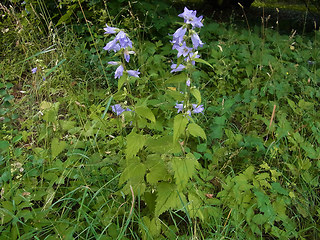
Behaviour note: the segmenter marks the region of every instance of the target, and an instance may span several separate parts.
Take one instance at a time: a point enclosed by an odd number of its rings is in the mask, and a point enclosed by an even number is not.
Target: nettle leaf
[[[154,218],[150,220],[151,219],[147,216],[144,216],[143,218],[143,222],[145,226],[148,229],[145,229],[141,227],[141,230],[143,234],[144,239],[149,239],[148,237],[149,235],[147,234],[149,234],[153,237],[160,235],[161,231],[161,223],[159,219],[160,218]]]
[[[156,122],[155,117],[153,113],[148,107],[144,106],[139,106],[135,108],[135,112],[140,116],[149,120],[152,122]]]
[[[51,146],[52,159],[54,159],[66,148],[68,144],[67,143],[63,141],[59,141],[59,139],[58,138],[54,138],[52,141]]]
[[[160,137],[156,139],[152,138],[149,138],[146,143],[147,149],[152,152],[159,153],[178,153],[181,151],[181,147],[179,143],[178,142],[172,143],[173,141],[173,137],[168,135],[166,136]]]
[[[126,162],[126,167],[122,173],[119,180],[119,185],[121,185],[126,182],[128,182],[127,183],[123,190],[126,194],[130,194],[130,184],[133,188],[134,192],[138,194],[142,194],[145,190],[145,182],[144,177],[146,173],[146,166],[142,163],[138,157],[132,157],[134,158],[127,159]]]
[[[186,127],[188,123],[188,119],[182,114],[179,114],[175,116],[174,121],[174,126],[173,143],[177,142],[181,134],[182,135],[185,131]]]
[[[163,160],[160,155],[156,154],[150,154],[152,155],[148,155],[146,162],[147,170],[148,168],[149,172],[146,176],[147,182],[151,184],[155,184],[160,181],[165,181],[169,180],[171,176],[170,175]]]
[[[146,140],[145,136],[138,134],[136,134],[134,128],[131,133],[126,137],[127,143],[126,154],[127,158],[130,158],[134,156],[142,149],[145,144]]]
[[[200,91],[196,88],[191,88],[190,91],[192,95],[196,98],[198,105],[202,104],[201,103],[201,95]]]
[[[194,156],[190,153],[189,152],[185,158],[176,157],[172,159],[172,168],[174,172],[174,178],[176,179],[176,183],[178,188],[178,190],[183,190],[186,186],[188,182],[189,179],[192,178],[196,168],[199,164]]]
[[[189,203],[187,207],[191,218],[199,217],[202,220],[204,220],[203,207],[203,202],[199,196],[195,193],[192,192],[188,194],[188,199]]]
[[[206,136],[206,135],[204,131],[200,126],[195,123],[190,123],[188,126],[187,130],[189,133],[190,134],[195,137],[200,137],[205,140],[207,139]]]
[[[176,185],[172,183],[164,182],[162,182],[158,184],[157,193],[156,205],[155,210],[155,216],[157,217],[161,215],[164,212],[170,209],[179,208],[186,205],[186,200],[184,195],[178,193]]]

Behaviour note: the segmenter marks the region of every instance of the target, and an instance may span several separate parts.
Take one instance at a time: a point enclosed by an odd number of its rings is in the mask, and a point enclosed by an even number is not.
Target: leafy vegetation
[[[272,239],[318,239],[320,211],[320,126],[319,122],[320,44],[320,32],[316,30],[308,36],[279,34],[277,30],[256,26],[218,23],[205,15],[203,22],[188,27],[178,15],[184,10],[174,8],[165,1],[128,2],[119,0],[106,5],[104,1],[64,1],[58,2],[29,0],[22,4],[17,1],[10,1],[12,6],[0,4],[2,34],[0,45],[2,60],[0,67],[0,122],[0,239]],[[121,49],[105,47],[117,34],[104,34],[105,23],[127,33],[132,42]],[[172,51],[172,44],[183,39],[186,43],[188,54],[176,56],[178,49]],[[176,32],[182,25],[186,30],[182,35]],[[54,9],[60,9],[59,14],[53,16]],[[176,72],[181,63],[186,68]],[[195,32],[202,40],[195,40]],[[129,61],[123,53],[131,55]],[[123,38],[118,38],[120,45]]]

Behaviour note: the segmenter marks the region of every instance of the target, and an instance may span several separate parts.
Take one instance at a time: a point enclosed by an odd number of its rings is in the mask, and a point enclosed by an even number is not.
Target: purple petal
[[[36,67],[31,70],[32,74],[35,74],[37,71],[37,67]]]
[[[120,78],[123,74],[124,69],[122,65],[121,65],[116,69],[115,74],[115,79]]]
[[[126,110],[122,108],[120,104],[116,104],[112,106],[111,107],[112,111],[118,116]]]
[[[202,113],[204,109],[203,105],[199,105],[199,106],[196,104],[192,104],[194,111],[193,109],[193,113]]]
[[[197,49],[199,46],[202,47],[204,43],[202,42],[198,34],[197,33],[193,33],[191,36],[191,38],[194,49]]]
[[[112,34],[116,33],[119,29],[117,28],[111,27],[106,24],[107,27],[103,29],[106,31],[104,34]]]
[[[130,76],[135,77],[137,77],[138,78],[140,73],[137,69],[137,71],[131,70],[127,70],[127,72]]]
[[[107,63],[110,65],[115,65],[113,66],[118,65],[121,64],[119,63],[121,62],[111,61]]]
[[[171,73],[182,71],[185,67],[185,66],[181,64],[178,66],[176,65],[178,64],[172,64],[171,67],[172,71],[171,69]]]
[[[181,104],[176,103],[175,108],[179,110],[178,111],[177,113],[182,112],[182,111],[184,107],[182,102]]]

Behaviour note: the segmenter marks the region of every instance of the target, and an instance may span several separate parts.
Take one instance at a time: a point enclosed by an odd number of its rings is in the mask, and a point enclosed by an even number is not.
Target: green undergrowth
[[[320,124],[319,113],[320,55],[319,31],[308,37],[294,34],[281,36],[277,31],[267,28],[218,23],[205,17],[204,25],[199,34],[205,44],[199,51],[201,58],[191,73],[170,73],[170,66],[175,54],[169,41],[180,21],[174,9],[167,19],[173,20],[171,24],[157,20],[159,12],[152,12],[151,6],[145,5],[149,13],[145,19],[142,11],[136,14],[128,6],[111,24],[109,16],[99,23],[78,26],[73,17],[84,18],[78,13],[63,24],[56,16],[54,25],[47,18],[47,31],[41,25],[46,23],[16,10],[8,9],[0,24],[4,32],[1,40],[1,53],[4,57],[0,69],[0,129],[0,239],[315,239],[319,239],[320,199]],[[106,23],[126,30],[134,44],[136,55],[132,57],[131,67],[137,67],[141,73],[140,78],[114,79],[114,68],[106,64],[116,58],[102,49],[111,38],[103,32]],[[204,112],[190,117],[177,112],[175,104],[186,99],[182,92],[189,92],[189,101],[204,105]],[[111,106],[118,104],[134,109],[118,116],[112,111]],[[191,77],[193,86],[188,90],[185,83],[187,77]],[[76,2],[72,2],[73,9],[80,11]],[[165,11],[166,7],[159,5],[160,12]],[[30,71],[37,66],[36,74]],[[93,8],[99,5],[91,2]]]

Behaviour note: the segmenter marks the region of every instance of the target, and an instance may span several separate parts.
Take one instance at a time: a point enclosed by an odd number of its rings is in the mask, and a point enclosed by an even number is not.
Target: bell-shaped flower
[[[126,110],[122,108],[120,104],[116,104],[112,106],[111,107],[112,111],[118,116],[124,112],[125,110],[126,112]]]
[[[195,48],[196,50],[199,46],[202,47],[204,43],[202,42],[199,36],[195,31],[191,36],[191,38],[194,50]]]
[[[184,108],[183,104],[183,100],[181,104],[177,103],[176,102],[175,108],[179,110],[178,111],[177,113],[182,112],[183,108]]]
[[[124,51],[124,57],[127,62],[129,62],[130,58],[130,54],[135,54],[135,52],[134,51],[130,51],[126,48]]]
[[[106,31],[104,34],[113,34],[119,31],[119,29],[117,28],[111,27],[106,24],[106,28],[103,29]]]
[[[139,73],[138,69],[137,71],[133,70],[127,70],[127,72],[130,76],[134,77],[139,78],[140,71]]]
[[[193,113],[201,113],[205,110],[204,109],[203,105],[192,104],[193,109]]]
[[[188,24],[191,24],[194,29],[196,27],[201,28],[203,26],[202,21],[201,23],[203,17],[202,16],[198,17],[196,17],[196,11],[194,10],[189,10],[189,9],[185,7],[184,10],[185,11],[177,16],[184,18],[184,22]]]
[[[112,51],[116,52],[120,50],[120,45],[118,44],[116,39],[115,39],[107,43],[107,45],[102,49],[109,51],[114,50]]]
[[[31,70],[32,74],[35,74],[37,71],[37,67],[36,67]]]
[[[176,30],[176,31],[173,35],[173,42],[178,43],[182,43],[183,41],[183,39],[187,30],[186,28],[182,27],[180,27],[180,28]]]
[[[193,49],[187,46],[185,42],[183,42],[181,46],[177,47],[178,52],[177,57],[180,57],[182,54],[185,58],[189,53],[189,52],[193,50]]]
[[[108,64],[110,65],[117,66],[115,65],[119,65],[122,63],[114,61],[109,61]]]
[[[188,78],[186,82],[186,84],[189,88],[191,84],[190,78]]]
[[[128,47],[128,45],[131,49],[132,47],[132,43],[131,41],[123,31],[120,31],[116,36],[115,40],[118,41],[121,47],[122,48],[124,49]]]
[[[119,78],[123,75],[124,67],[121,65],[119,65],[115,72],[115,79]]]
[[[177,64],[172,64],[171,67],[172,71],[171,69],[171,73],[182,71],[185,67],[185,66],[181,64],[180,63],[178,67]]]

